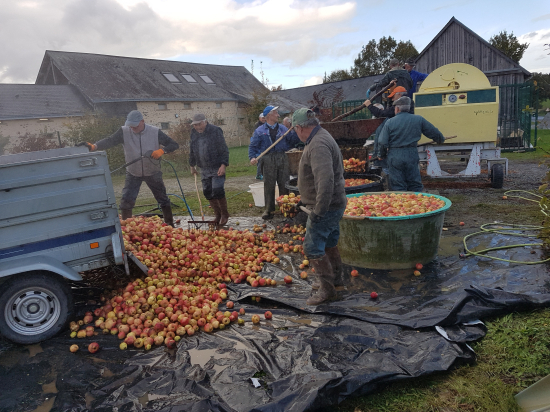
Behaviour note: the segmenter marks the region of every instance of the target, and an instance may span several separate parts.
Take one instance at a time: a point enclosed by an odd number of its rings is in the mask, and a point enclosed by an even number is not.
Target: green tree
[[[535,72],[531,75],[533,75],[532,80],[536,82],[537,89],[538,93],[539,108],[541,107],[541,103],[545,101],[550,99],[550,73],[545,73]]]
[[[266,88],[257,88],[252,94],[252,98],[245,110],[246,115],[245,122],[245,127],[250,136],[254,133],[254,126],[258,120],[259,115],[265,108],[269,103],[270,94],[270,90]]]
[[[489,41],[491,45],[498,49],[502,52],[507,56],[517,63],[520,61],[524,53],[528,47],[530,43],[520,43],[517,38],[513,33],[508,34],[506,30],[504,30],[496,35],[492,36]]]
[[[94,143],[115,133],[125,122],[125,117],[117,117],[102,113],[88,113],[77,121],[65,124],[67,131],[62,137],[71,145],[84,141]],[[122,144],[111,149],[107,150],[108,161],[112,170],[124,164],[125,162]],[[123,169],[120,173],[124,173]]]
[[[349,80],[354,78],[349,71],[348,71],[344,69],[338,69],[340,70],[335,70],[331,72],[327,77],[326,73],[323,79],[323,83],[327,83],[345,80]]]
[[[401,41],[397,42],[392,36],[387,37],[383,37],[377,42],[373,39],[364,45],[350,70],[351,75],[355,78],[383,74],[389,70],[389,63],[392,58],[396,58],[402,62],[410,57],[418,55],[418,51],[410,41],[405,42]]]

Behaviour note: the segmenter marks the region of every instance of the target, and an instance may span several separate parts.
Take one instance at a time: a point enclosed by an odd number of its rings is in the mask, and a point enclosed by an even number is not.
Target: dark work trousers
[[[204,195],[207,200],[216,199],[220,199],[225,197],[224,185],[225,181],[225,173],[222,177],[217,175],[219,167],[213,168],[205,167],[200,169],[201,175],[201,179],[203,190]]]
[[[147,176],[138,177],[126,172],[125,184],[122,193],[122,198],[120,204],[120,209],[131,209],[134,207],[142,182],[146,183],[160,207],[162,207],[170,205],[170,201],[167,195],[165,186],[162,177],[162,172]]]
[[[419,158],[416,145],[412,147],[389,148],[387,158],[389,170],[390,189],[393,191],[407,191],[422,192],[423,188],[419,167]]]
[[[264,196],[266,211],[269,213],[273,213],[275,209],[275,186],[278,185],[280,195],[288,194],[288,190],[284,186],[290,178],[288,157],[285,152],[270,152],[262,157],[263,163],[264,187]]]

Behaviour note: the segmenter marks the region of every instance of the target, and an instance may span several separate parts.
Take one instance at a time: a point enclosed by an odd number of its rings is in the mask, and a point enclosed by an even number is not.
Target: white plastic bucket
[[[258,182],[260,183],[256,183],[249,185],[250,191],[252,194],[254,202],[256,207],[265,207],[264,190],[264,182]],[[279,191],[278,186],[276,183],[275,192],[275,199],[279,196]],[[275,200],[275,204],[277,204],[276,200]]]

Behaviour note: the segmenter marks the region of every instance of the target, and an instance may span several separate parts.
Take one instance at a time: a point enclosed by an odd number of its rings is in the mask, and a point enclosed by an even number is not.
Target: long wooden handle
[[[355,108],[348,112],[338,116],[337,117],[332,119],[331,122],[334,122],[342,119],[343,118],[347,117],[361,110],[366,107],[364,103],[360,106]],[[366,100],[371,100],[371,101],[378,97],[391,87],[396,84],[397,80],[395,79],[394,79],[384,88],[377,93],[371,98],[370,98]]]
[[[435,144],[438,144],[434,141],[426,143],[422,144],[417,145],[419,146]],[[445,141],[452,139],[457,138],[457,135],[452,136],[446,137],[445,136]]]
[[[194,173],[195,181],[196,190],[199,202],[200,210],[202,218],[203,222],[204,220],[204,214],[202,206],[202,204],[199,193],[197,183],[197,175],[198,174]]]
[[[293,126],[289,129],[279,138],[270,146],[256,158],[257,161],[263,156],[266,154],[277,144],[292,130],[294,129],[294,126]]]

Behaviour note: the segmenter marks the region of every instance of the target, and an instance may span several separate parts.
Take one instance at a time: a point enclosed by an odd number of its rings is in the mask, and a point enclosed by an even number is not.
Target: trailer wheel
[[[502,165],[497,163],[492,166],[491,171],[491,184],[492,188],[499,189],[503,188],[504,177],[504,173]]]
[[[16,343],[27,344],[37,343],[52,337],[64,328],[73,311],[73,302],[71,290],[60,278],[47,272],[34,272],[14,276],[4,284],[0,296],[0,333],[8,339]]]

